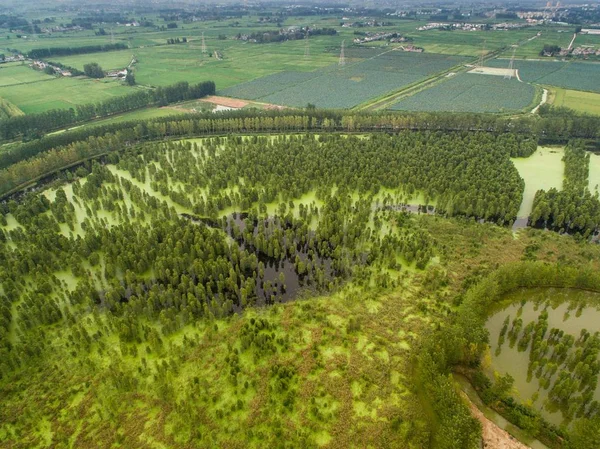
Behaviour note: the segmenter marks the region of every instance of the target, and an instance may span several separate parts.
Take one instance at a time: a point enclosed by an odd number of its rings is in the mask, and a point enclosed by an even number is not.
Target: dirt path
[[[544,88],[543,91],[542,98],[540,104],[535,107],[531,112],[531,114],[535,114],[539,109],[539,108],[547,102],[548,94],[548,90]]]
[[[464,398],[467,400],[473,416],[479,420],[482,426],[483,449],[530,449],[530,447],[520,442],[513,437],[506,431],[497,426],[497,425],[484,416],[484,414],[473,404],[465,393],[461,392]]]

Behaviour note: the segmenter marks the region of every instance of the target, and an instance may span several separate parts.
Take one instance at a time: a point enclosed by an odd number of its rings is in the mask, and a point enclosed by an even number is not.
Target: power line
[[[201,50],[203,55],[206,55],[207,51],[206,45],[205,41],[204,32],[202,32],[202,50]]]
[[[310,57],[310,51],[309,36],[309,32],[307,28],[305,39],[305,44],[304,57],[305,59],[309,59]]]

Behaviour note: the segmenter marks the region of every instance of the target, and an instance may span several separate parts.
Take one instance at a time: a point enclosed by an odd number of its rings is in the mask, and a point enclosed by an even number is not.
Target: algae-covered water
[[[564,163],[562,160],[564,153],[564,149],[559,147],[539,147],[534,154],[527,158],[511,158],[512,162],[525,182],[525,186],[522,204],[518,213],[518,218],[527,218],[530,214],[532,209],[533,201],[536,192],[541,189],[546,190],[553,188],[562,189],[564,170]],[[600,177],[600,164],[598,173]]]
[[[600,389],[596,386],[598,375],[594,370],[600,362],[598,350],[600,346],[600,294],[581,290],[544,288],[546,289],[521,289],[506,296],[505,300],[490,317],[486,324],[490,337],[490,371],[501,375],[510,374],[514,379],[513,396],[536,407],[548,421],[558,425],[595,409],[600,401]]]

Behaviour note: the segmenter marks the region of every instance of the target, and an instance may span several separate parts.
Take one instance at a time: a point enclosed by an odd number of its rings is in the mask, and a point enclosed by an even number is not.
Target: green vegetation
[[[584,149],[581,143],[573,143],[566,147],[563,159],[565,163],[564,183],[562,191],[558,191],[554,188],[547,191],[541,190],[536,193],[533,204],[530,220],[533,225],[546,227],[563,232],[577,233],[586,237],[595,232],[600,224],[600,202],[597,196],[591,193],[588,187],[589,167],[590,155]]]
[[[35,59],[39,59],[57,56],[73,55],[90,53],[103,52],[126,49],[127,45],[120,43],[115,43],[115,44],[75,47],[61,47],[39,48],[28,51],[28,57]]]
[[[14,104],[27,114],[44,112],[53,109],[69,109],[81,104],[88,104],[92,102],[97,102],[131,93],[131,88],[124,85],[120,81],[110,80],[96,80],[64,77],[60,78],[51,77],[41,72],[36,72],[29,68],[23,67],[27,71],[50,80],[50,81],[35,82],[28,84],[9,85],[0,87],[0,97],[4,98]]]
[[[431,111],[471,112],[514,112],[523,110],[531,106],[535,97],[535,88],[528,84],[520,82],[516,79],[508,80],[498,76],[461,73],[402,100],[392,106],[392,110]]]
[[[560,61],[531,61],[515,60],[514,66],[519,72],[520,77],[523,81],[537,84],[555,86],[570,89],[594,92],[600,92],[600,86],[595,81],[600,75],[600,64],[595,63]],[[509,60],[496,59],[488,62],[488,65],[495,67],[508,67]]]
[[[92,62],[94,63],[88,63],[83,66],[83,70],[84,74],[90,78],[101,79],[99,78],[104,78],[105,74],[101,67],[100,67],[98,63]]]
[[[450,57],[439,55],[412,53],[390,50],[378,54],[367,50],[356,53],[366,59],[362,62],[341,66],[332,66],[313,72],[284,72],[220,91],[224,95],[295,107],[304,107],[308,103],[323,108],[348,108],[422,80],[438,72],[446,70],[464,61],[464,58]]]
[[[551,104],[555,107],[567,108],[582,113],[587,113],[596,115],[600,115],[600,94],[566,89],[554,88],[553,87],[552,92]]]
[[[152,90],[140,90],[134,93],[109,100],[96,104],[89,104],[79,105],[74,109],[55,109],[39,114],[23,115],[0,120],[0,139],[9,140],[20,136],[27,139],[33,136],[39,136],[48,131],[57,129],[74,124],[146,107],[150,105],[165,106],[169,104],[192,99],[202,98],[215,93],[215,86],[213,82],[208,81],[194,85],[183,82],[170,86],[162,87]]]
[[[466,375],[486,406],[505,417],[504,427],[518,426],[525,443],[535,437],[551,449],[591,449],[600,439],[598,378],[600,339],[591,304],[600,293],[598,157],[590,154],[600,143],[600,117],[549,104],[530,112],[542,89],[530,83],[596,91],[597,63],[517,60],[522,81],[466,73],[476,60],[505,68],[509,60],[494,60],[500,54],[539,52],[543,45],[559,45],[574,29],[556,24],[492,31],[498,20],[525,25],[512,11],[492,11],[497,7],[470,5],[470,11],[387,11],[349,6],[197,5],[136,4],[135,8],[100,9],[86,4],[54,7],[45,4],[8,4],[0,14],[0,30],[6,43],[0,66],[0,237],[0,448],[323,448],[476,449],[482,446],[480,416],[471,411],[452,376]],[[416,30],[428,21],[466,21],[468,16],[481,30]],[[588,9],[572,6],[552,12],[557,20],[598,21]],[[216,92],[258,102],[199,98]],[[489,316],[517,297],[509,315]],[[23,56],[56,60],[46,69]],[[563,292],[581,300],[558,304]],[[535,301],[536,287],[553,300]],[[588,324],[574,331],[568,326],[580,318]],[[593,37],[578,35],[577,44],[593,43]],[[244,107],[223,112],[217,104]],[[366,111],[391,107],[410,111]]]
[[[491,316],[485,327],[490,331],[492,368],[515,378],[514,385],[522,400],[539,408],[542,416],[557,425],[583,417],[591,419],[598,415],[600,394],[596,387],[595,378],[600,367],[599,351],[600,347],[600,335],[597,331],[590,333],[598,319],[598,306],[600,302],[600,295],[586,291],[547,289],[527,289],[516,291],[506,296],[505,302],[511,304]]]
[[[523,195],[523,201],[517,216],[520,218],[528,218],[531,212],[535,195],[539,189],[547,190],[554,188],[558,190],[562,190],[563,179],[564,175],[563,148],[553,147],[539,147],[531,156],[527,157],[513,158],[512,161],[525,183],[525,189]]]
[[[48,75],[41,71],[36,71],[24,65],[14,65],[9,67],[0,66],[0,88],[4,93],[5,89],[8,92],[19,88],[16,85],[20,85],[32,83],[36,83],[42,81],[47,82],[55,79],[52,76]],[[12,86],[11,89],[7,89],[8,86]]]
[[[2,98],[0,98],[0,120],[8,119],[8,118],[21,116],[24,113],[20,109],[13,104]]]

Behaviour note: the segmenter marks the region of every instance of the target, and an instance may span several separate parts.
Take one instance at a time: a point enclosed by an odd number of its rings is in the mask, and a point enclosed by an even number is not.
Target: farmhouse
[[[119,77],[123,77],[127,76],[127,69],[123,69],[121,70],[115,71],[111,71],[107,73],[107,77],[112,77],[114,78]]]
[[[405,45],[407,46],[402,46],[400,47],[403,51],[408,52],[422,53],[424,50],[424,48],[411,45]]]

